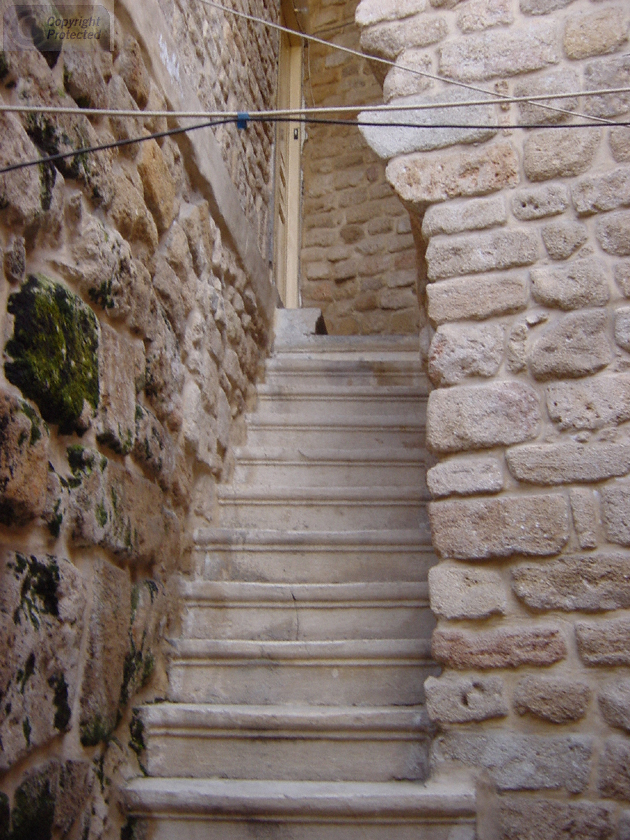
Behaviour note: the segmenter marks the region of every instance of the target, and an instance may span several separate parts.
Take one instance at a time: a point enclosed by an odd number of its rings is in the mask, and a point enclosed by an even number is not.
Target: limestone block
[[[599,504],[594,492],[585,488],[572,488],[569,494],[573,521],[579,545],[584,549],[591,549],[597,547],[600,523]]]
[[[431,450],[444,453],[468,449],[476,449],[510,444],[527,440],[536,436],[540,427],[540,409],[537,394],[529,385],[519,382],[494,382],[488,385],[470,386],[459,386],[448,389],[434,391],[430,394],[427,411],[427,445]]]
[[[144,367],[144,349],[141,341],[130,339],[105,323],[101,327],[101,340],[99,348],[99,368],[101,395],[95,426],[98,441],[112,448],[115,452],[126,454],[132,450],[135,435],[136,382],[138,371],[142,372]]]
[[[630,679],[618,679],[605,684],[599,693],[598,698],[600,710],[604,719],[610,726],[618,728],[630,734]]]
[[[41,515],[45,507],[49,451],[49,432],[37,409],[4,390],[0,390],[0,431],[2,442],[0,449],[0,522],[5,525],[20,526]]]
[[[485,233],[472,234],[465,236],[443,238],[439,237],[432,238],[426,250],[426,259],[428,267],[428,276],[430,280],[442,279],[453,276],[479,273],[533,264],[538,257],[539,241],[537,233],[524,230],[499,230]]]
[[[598,482],[609,478],[627,475],[630,470],[630,444],[611,442],[595,442],[584,444],[572,441],[566,442],[528,445],[512,448],[507,451],[506,459],[509,470],[517,480],[533,484],[551,485],[578,482]]]
[[[507,216],[504,196],[497,196],[486,199],[474,199],[463,202],[452,202],[434,205],[428,208],[422,220],[422,235],[427,242],[433,236],[443,234],[453,234],[473,230],[480,230],[506,224]]]
[[[515,192],[512,201],[512,213],[518,219],[524,221],[552,216],[563,213],[569,206],[569,193],[567,187],[562,184],[546,184],[541,186],[522,189]]]
[[[610,214],[598,220],[596,228],[596,236],[601,248],[608,253],[617,256],[630,256],[630,211],[618,211]]]
[[[571,679],[553,676],[529,675],[518,682],[514,695],[514,707],[518,714],[523,715],[528,713],[548,722],[560,724],[581,719],[585,715],[591,694],[588,684]]]
[[[529,356],[530,367],[535,378],[539,380],[557,379],[566,377],[575,378],[592,374],[606,367],[612,359],[612,351],[607,334],[607,314],[600,310],[584,310],[569,314],[552,323],[533,344]]]
[[[584,85],[586,90],[618,89],[630,86],[630,56],[625,55],[596,59],[586,65],[584,69]],[[630,108],[630,93],[622,93],[585,97],[583,101],[583,106],[586,112],[601,117],[614,117],[627,113]]]
[[[150,92],[150,77],[141,55],[141,48],[137,41],[130,36],[126,36],[114,66],[115,71],[121,76],[139,108],[143,109],[147,104]]]
[[[30,226],[43,215],[42,198],[42,186],[38,167],[29,167],[0,175],[0,196],[1,218],[10,225]],[[0,152],[0,169],[21,160],[37,160],[40,154],[22,127],[18,118],[10,113],[5,113],[0,116],[0,134],[2,138],[2,146]],[[55,180],[54,173],[51,177],[54,186]]]
[[[611,172],[597,176],[587,176],[582,178],[573,185],[571,191],[573,205],[579,214],[584,215],[613,210],[630,204],[630,167],[619,167]]]
[[[374,24],[362,30],[360,43],[363,52],[382,58],[393,60],[406,48],[419,48],[428,46],[440,41],[446,36],[448,29],[445,19],[441,16],[430,16],[426,14],[418,14],[413,17],[398,21],[390,21]]]
[[[518,97],[563,93],[580,89],[580,81],[578,73],[572,69],[561,69],[552,71],[538,76],[532,79],[527,78],[516,83],[514,89],[514,95]],[[568,120],[568,115],[557,111],[551,110],[533,102],[518,102],[518,109],[520,122],[527,125],[552,124]],[[561,98],[546,100],[542,104],[566,111],[576,110],[578,106],[578,97]]]
[[[507,76],[519,75],[546,67],[559,62],[558,37],[555,27],[546,21],[537,21],[522,25],[518,30],[511,29],[476,33],[463,38],[450,40],[439,49],[439,74],[449,78],[469,82]]]
[[[565,789],[574,794],[584,790],[588,782],[591,770],[592,738],[579,735],[551,736],[494,731],[472,733],[465,730],[450,731],[436,739],[433,750],[436,761],[448,759],[460,761],[477,768],[485,767],[500,791],[551,789]]]
[[[565,658],[567,654],[567,646],[560,629],[555,626],[538,626],[534,628],[526,626],[520,627],[503,627],[489,630],[456,630],[437,628],[432,635],[432,654],[437,661],[451,668],[462,669],[476,669],[518,667],[522,665],[550,665]]]
[[[427,0],[380,0],[361,0],[356,10],[355,21],[358,26],[364,27],[384,21],[392,21],[410,17],[425,11],[427,7]]]
[[[512,4],[507,0],[473,0],[457,13],[457,25],[461,31],[466,33],[478,31],[501,25],[505,26],[513,23]]]
[[[461,143],[477,143],[492,138],[496,133],[497,118],[493,105],[440,108],[382,112],[365,110],[358,115],[360,131],[373,150],[383,159],[388,159],[404,154],[441,149]],[[443,91],[437,94],[409,96],[403,100],[405,106],[414,105],[422,106],[433,103],[466,101],[469,97],[467,92],[456,89]],[[423,131],[413,128],[392,125],[386,132],[380,126],[395,122],[427,127],[431,130]],[[445,128],[431,127],[450,123],[461,126],[469,123],[472,128]],[[370,125],[360,125],[364,121]]]
[[[491,377],[497,373],[503,357],[504,347],[504,332],[502,326],[495,324],[479,326],[455,326],[446,324],[439,327],[431,342],[428,361],[430,378],[435,386],[454,385],[471,376]]]
[[[109,211],[109,218],[121,234],[130,242],[143,246],[152,254],[157,249],[159,237],[157,227],[152,216],[148,211],[141,191],[142,185],[138,185],[140,189],[127,177],[120,174],[116,181],[116,190]]]
[[[551,418],[561,430],[592,430],[625,422],[630,419],[630,374],[620,374],[609,376],[601,376],[576,382],[559,382],[547,386],[547,409]]]
[[[574,840],[610,840],[614,835],[615,817],[613,808],[609,805],[598,802],[565,802],[557,800],[533,799],[529,796],[521,797],[512,797],[501,797],[499,808],[499,820],[502,840],[547,840],[551,838],[570,837]]]
[[[189,276],[180,277],[166,259],[159,257],[155,261],[155,269],[153,275],[153,287],[163,308],[165,314],[173,332],[180,341],[184,338],[187,325],[187,319],[194,306],[194,286],[190,279],[194,277],[191,264]],[[191,261],[190,255],[186,249],[189,264]],[[174,223],[173,228],[177,228],[177,223]]]
[[[131,95],[122,77],[115,72],[111,77],[107,85],[108,107],[112,109],[130,111],[140,110]],[[132,117],[109,117],[110,128],[116,140],[127,140],[136,136],[138,129],[138,120]],[[122,153],[131,158],[135,158],[141,150],[135,143],[121,147]]]
[[[25,243],[24,237],[19,235],[13,235],[10,239],[8,247],[5,249],[3,257],[3,268],[5,277],[11,283],[18,284],[22,283],[25,277],[26,256]]]
[[[630,260],[625,260],[616,264],[613,270],[615,282],[621,292],[626,298],[630,298]]]
[[[609,143],[612,154],[615,161],[620,162],[630,161],[630,127],[620,126],[621,127],[611,128],[609,134]]]
[[[124,677],[120,694],[120,706],[125,706],[135,693],[147,683],[154,670],[157,648],[166,618],[167,601],[163,586],[153,580],[147,579],[133,585],[131,592],[131,624],[129,634],[129,651],[125,663]]]
[[[630,742],[620,737],[612,737],[605,742],[604,750],[600,759],[599,770],[598,789],[603,797],[627,801],[630,797],[630,777],[628,773],[628,766],[630,762]]]
[[[601,261],[594,258],[585,258],[573,261],[563,266],[538,267],[531,269],[532,292],[535,300],[545,306],[556,307],[566,310],[577,309],[589,306],[603,306],[609,301],[609,284],[607,272]]]
[[[526,496],[503,497],[491,499],[447,500],[431,503],[429,507],[433,544],[439,556],[465,560],[481,560],[499,557],[509,557],[514,554],[546,556],[559,552],[569,538],[568,503],[562,495],[550,494],[537,494]]]
[[[469,495],[477,493],[489,493],[498,492],[503,489],[503,476],[500,462],[494,456],[485,458],[457,458],[441,462],[427,471],[427,483],[431,494],[435,497],[450,495]]]
[[[142,180],[145,201],[155,220],[159,232],[161,233],[167,230],[175,217],[177,211],[176,202],[176,187],[160,148],[155,140],[150,140],[142,143],[141,157],[138,163],[138,171]]]
[[[45,744],[70,727],[72,708],[77,693],[79,674],[79,658],[86,600],[86,588],[82,577],[72,564],[62,558],[46,555],[41,557],[6,551],[0,559],[0,628],[3,641],[3,656],[0,665],[0,692],[3,698],[0,713],[0,736],[2,743],[0,754],[0,771],[5,771],[30,751]]]
[[[124,678],[125,660],[129,651],[129,630],[131,618],[131,584],[128,570],[123,570],[104,560],[97,560],[94,565],[93,594],[92,606],[88,629],[87,653],[80,696],[80,727],[81,743],[85,746],[93,746],[108,738],[117,724],[120,696]]]
[[[495,571],[446,562],[442,562],[432,567],[428,575],[431,609],[436,615],[449,619],[472,619],[485,618],[495,614],[504,615],[507,608],[507,600],[505,588],[500,574]]]
[[[534,15],[539,15],[548,14],[552,12],[565,7],[575,1],[573,0],[520,0],[519,6],[521,11],[525,14]]]
[[[111,74],[112,64],[111,53],[97,47],[93,49],[64,49],[63,54],[63,71],[64,85],[67,92],[80,107],[100,108],[117,107],[109,105],[108,90],[104,78]]]
[[[625,12],[620,6],[599,9],[593,12],[576,15],[568,18],[565,26],[564,37],[564,47],[565,53],[569,59],[578,60],[613,52],[619,48],[627,39],[628,22]]]
[[[602,511],[602,516],[606,538],[611,542],[623,545],[630,545],[630,484],[626,482],[616,482],[601,487]]]
[[[524,322],[517,322],[511,329],[509,335],[507,345],[507,368],[512,373],[518,373],[526,368],[526,361],[527,357],[526,353],[528,332],[528,325]]]
[[[615,311],[614,334],[616,343],[624,350],[630,350],[630,307],[620,307]]]
[[[512,573],[513,589],[518,598],[533,610],[598,611],[629,608],[630,604],[630,582],[628,578],[628,558],[621,553],[601,552],[596,554],[566,556],[546,563],[542,566],[533,564],[517,566]]]
[[[430,284],[426,288],[428,303],[428,315],[431,321],[437,324],[468,319],[480,320],[498,315],[510,314],[526,308],[528,297],[528,285],[526,277],[513,274],[500,276],[494,275],[452,279]]]
[[[597,128],[582,129],[578,133],[570,128],[559,128],[552,131],[543,130],[531,133],[525,141],[523,162],[525,173],[530,181],[542,181],[560,177],[570,177],[579,175],[590,167],[601,140],[601,130]]]
[[[630,664],[630,621],[626,618],[596,621],[578,621],[575,626],[578,649],[581,659],[586,665],[597,666],[617,666]]]
[[[424,48],[416,49],[412,47],[402,51],[396,59],[396,66],[390,68],[383,84],[383,101],[388,104],[393,98],[412,96],[428,89],[432,84],[431,78],[414,73],[410,73],[406,68],[428,74],[432,73],[432,61]]]
[[[426,705],[431,720],[440,723],[463,723],[507,716],[508,710],[503,680],[497,676],[481,676],[448,674],[438,678],[431,676],[425,681]]]
[[[161,310],[156,323],[156,331],[146,350],[146,379],[145,392],[158,418],[172,428],[177,426],[181,420],[181,393],[185,379],[185,373],[181,358],[180,346],[170,324]]]
[[[560,221],[546,224],[541,231],[547,253],[553,260],[565,260],[581,247],[588,240],[588,232],[586,227],[579,222],[567,221]]]
[[[151,411],[140,405],[136,405],[135,414],[135,442],[133,450],[133,456],[151,476],[157,478],[163,487],[168,487],[175,467],[175,456],[174,445],[168,432]]]
[[[393,159],[387,166],[386,175],[389,182],[404,202],[419,210],[429,204],[455,198],[486,195],[517,184],[519,179],[519,161],[514,149],[509,142],[503,140],[498,142],[484,145],[481,149],[452,151],[432,154],[414,154]]]
[[[630,811],[626,810],[621,812],[619,820],[618,831],[618,840],[630,840]]]

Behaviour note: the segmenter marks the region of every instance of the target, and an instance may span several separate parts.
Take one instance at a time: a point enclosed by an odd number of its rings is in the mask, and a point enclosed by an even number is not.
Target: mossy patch
[[[19,786],[14,795],[12,814],[12,829],[10,835],[11,840],[50,840],[54,821],[56,790],[56,780],[45,770],[29,777]]]
[[[94,312],[77,296],[63,286],[40,275],[31,275],[20,291],[9,297],[8,310],[15,318],[14,334],[5,347],[11,361],[5,361],[5,372],[10,382],[19,387],[24,394],[35,402],[45,420],[58,425],[62,434],[79,431],[78,422],[86,401],[96,410],[99,400],[98,347],[98,324]]]
[[[95,746],[102,742],[107,742],[109,739],[113,730],[113,726],[109,725],[98,713],[94,717],[87,721],[82,722],[80,728],[80,741],[82,745],[86,747]]]
[[[71,714],[71,709],[68,702],[68,687],[63,673],[59,672],[52,675],[48,681],[49,686],[54,689],[53,704],[55,706],[54,727],[59,731],[68,731]]]
[[[31,623],[37,631],[40,626],[40,619],[42,615],[59,616],[58,605],[58,591],[60,580],[59,566],[54,558],[49,556],[47,562],[43,562],[33,555],[28,557],[16,551],[15,561],[7,564],[18,580],[23,575],[19,604],[14,611],[13,620],[16,625],[21,624],[22,616]]]

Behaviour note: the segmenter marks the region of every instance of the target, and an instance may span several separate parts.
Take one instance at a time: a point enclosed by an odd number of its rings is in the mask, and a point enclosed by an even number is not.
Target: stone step
[[[142,763],[151,776],[187,776],[241,779],[318,780],[347,780],[386,781],[395,779],[424,780],[428,774],[428,745],[432,727],[424,707],[394,708],[321,707],[305,706],[230,706],[199,704],[164,704],[141,707],[139,713],[147,746]]]
[[[340,530],[413,528],[418,527],[428,529],[427,496],[417,487],[319,487],[229,486],[223,485],[218,488],[218,501],[220,522],[225,527],[242,528],[280,526],[288,530]]]
[[[412,388],[428,394],[430,389],[427,375],[422,369],[418,352],[400,352],[380,353],[376,351],[351,351],[339,353],[329,349],[323,349],[318,352],[282,352],[270,358],[266,364],[264,385],[280,384],[285,387],[293,383],[306,389],[313,387],[391,387]]]
[[[440,671],[431,660],[429,639],[398,639],[325,641],[176,640],[172,642],[174,654],[169,667],[169,698],[172,702],[264,705],[287,704],[378,706],[389,705],[418,705],[424,702],[424,680]]]
[[[219,580],[306,583],[392,581],[426,581],[429,568],[436,562],[428,530],[417,529],[342,531],[286,531],[282,530],[206,528],[195,531],[194,561],[197,574],[207,580]]]
[[[301,640],[402,638],[429,637],[435,624],[428,602],[428,584],[403,581],[392,583],[298,584],[186,581],[181,586],[185,610],[183,616],[182,635],[188,638],[279,640]]]
[[[138,778],[128,783],[124,791],[124,801],[130,815],[151,820],[152,840],[250,840],[254,837],[291,840],[475,840],[475,791],[470,783],[456,781],[419,783],[409,782],[317,782],[311,781]]]
[[[259,418],[254,414],[248,418],[247,429],[247,446],[252,447],[283,446],[288,451],[298,451],[304,448],[361,449],[398,448],[404,450],[411,448],[420,448],[426,446],[426,433],[424,423],[420,418],[410,422],[408,418],[392,415],[381,418],[375,418],[375,423],[368,415],[359,421],[354,421],[345,423],[337,422],[334,417],[322,417],[316,422],[296,421],[292,418]]]

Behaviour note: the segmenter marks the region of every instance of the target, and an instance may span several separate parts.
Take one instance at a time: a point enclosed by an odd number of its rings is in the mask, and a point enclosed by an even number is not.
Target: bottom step
[[[461,782],[416,784],[407,782],[372,783],[356,782],[302,782],[278,781],[166,779],[144,778],[131,781],[123,792],[129,816],[149,820],[152,826],[151,840],[263,840],[394,840],[475,840],[475,795],[472,787]]]

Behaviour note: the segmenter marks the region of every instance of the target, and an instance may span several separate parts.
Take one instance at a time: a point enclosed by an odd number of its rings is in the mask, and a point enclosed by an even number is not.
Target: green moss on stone
[[[54,821],[56,785],[48,772],[42,771],[27,778],[18,788],[15,793],[13,802],[11,840],[50,840]]]
[[[19,577],[24,572],[24,577],[21,588],[19,604],[14,611],[13,618],[15,624],[20,624],[22,615],[29,620],[35,629],[39,629],[41,615],[59,616],[58,605],[58,589],[60,581],[60,574],[58,565],[54,557],[48,556],[47,562],[43,562],[33,555],[28,558],[16,551],[16,562],[8,567],[14,569]]]
[[[60,510],[61,503],[61,499],[57,499],[54,506],[52,515],[50,519],[47,523],[48,528],[51,534],[55,538],[59,537],[61,526],[63,520],[63,515]]]
[[[48,681],[49,686],[54,689],[53,704],[55,708],[54,727],[59,731],[68,731],[71,714],[71,709],[68,702],[68,687],[62,672],[58,672],[51,677]]]
[[[106,526],[108,519],[108,513],[103,501],[101,500],[98,504],[96,508],[96,518],[99,525],[102,528]]]
[[[5,363],[5,372],[9,381],[18,386],[24,394],[36,403],[43,418],[48,422],[58,424],[61,433],[66,434],[75,430],[86,400],[96,410],[99,400],[98,355],[98,324],[93,311],[77,296],[64,287],[40,275],[31,275],[21,290],[9,297],[8,310],[15,318],[14,334],[6,346],[6,352],[12,360]]]
[[[80,740],[82,745],[86,747],[95,746],[101,742],[107,742],[111,736],[112,728],[98,713],[92,719],[82,722],[80,728]]]

